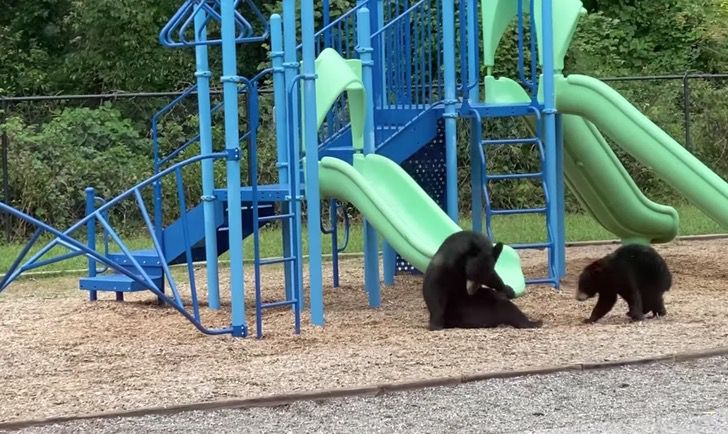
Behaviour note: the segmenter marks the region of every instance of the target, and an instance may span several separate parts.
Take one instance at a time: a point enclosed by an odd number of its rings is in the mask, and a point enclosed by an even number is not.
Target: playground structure
[[[548,238],[542,242],[507,246],[495,269],[521,296],[527,283],[557,286],[565,273],[564,196],[565,184],[598,222],[625,242],[666,242],[677,236],[678,216],[673,208],[652,202],[642,194],[610,148],[600,131],[657,173],[720,224],[728,225],[728,185],[606,84],[584,75],[563,76],[564,58],[583,10],[581,0],[363,0],[334,19],[330,19],[328,0],[323,0],[321,29],[315,29],[313,0],[302,0],[298,21],[295,0],[284,0],[282,13],[266,18],[251,0],[187,0],[160,31],[160,43],[171,48],[195,48],[197,82],[153,118],[154,176],[106,202],[87,189],[87,216],[66,230],[58,230],[1,202],[0,209],[35,225],[38,229],[0,283],[3,289],[25,271],[80,255],[89,257],[89,273],[79,284],[95,301],[98,291],[115,292],[121,301],[125,292],[152,291],[162,301],[180,312],[203,333],[248,336],[243,268],[243,239],[253,235],[256,332],[261,337],[264,309],[291,306],[295,332],[299,333],[304,295],[302,201],[307,201],[308,285],[311,323],[324,325],[320,199],[326,198],[335,217],[338,199],[353,204],[365,219],[365,288],[372,308],[380,304],[378,237],[384,239],[383,282],[391,285],[397,271],[424,270],[443,239],[458,230],[456,119],[462,117],[470,121],[471,227],[496,239],[491,223],[492,216],[512,214],[543,214]],[[200,133],[164,157],[159,155],[156,126],[159,118],[190,95],[197,95]],[[257,131],[260,119],[259,91],[265,79],[273,82],[278,183],[258,184]],[[214,330],[201,323],[194,264],[205,260],[208,308],[220,309],[219,255],[230,252],[231,326]],[[538,179],[544,191],[544,205],[523,209],[492,209],[488,183]],[[488,149],[504,145],[524,145],[537,152],[542,168],[535,173],[487,173]],[[109,221],[108,212],[124,201],[133,201],[149,232],[151,248],[132,251]],[[518,80],[493,75],[496,48],[509,25],[516,22],[518,49]],[[238,45],[270,42],[271,66],[250,79],[239,76],[235,58]],[[521,117],[533,136],[504,139],[483,138],[482,123],[497,117]],[[261,266],[284,264],[285,292],[281,301],[263,303]],[[525,280],[516,251],[533,248],[548,250],[548,275]],[[281,258],[260,258],[260,228],[274,221],[281,221],[284,253]],[[223,102],[211,105],[208,47],[221,46]],[[203,191],[199,202],[188,208],[181,170],[199,164]],[[163,180],[173,178],[180,216],[171,223],[163,222]],[[211,113],[223,110],[226,149],[214,152]],[[185,305],[171,265],[186,264],[192,313]],[[172,164],[172,159],[194,142],[200,143],[200,155]],[[32,246],[45,231],[56,237],[23,263]],[[335,286],[337,275],[338,231],[334,220],[331,231]],[[226,186],[214,185],[214,163],[225,165]],[[70,252],[45,260],[43,256],[59,245]],[[247,161],[248,180],[241,182],[242,162]],[[97,249],[99,225],[105,248]],[[71,236],[86,230],[85,243]],[[245,95],[243,123],[238,100]],[[110,253],[109,239],[119,250]],[[99,262],[108,270],[96,270]],[[296,38],[299,22],[301,41]]]

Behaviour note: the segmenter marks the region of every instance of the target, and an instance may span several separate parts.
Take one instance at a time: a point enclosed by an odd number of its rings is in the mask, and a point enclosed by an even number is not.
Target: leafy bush
[[[11,117],[2,127],[10,138],[9,161],[9,180],[12,205],[55,226],[66,226],[84,215],[85,206],[84,187],[94,186],[100,196],[109,198],[136,183],[150,173],[147,142],[131,126],[130,121],[121,117],[120,113],[109,105],[104,105],[97,109],[81,108],[70,108],[60,111],[53,120],[38,126],[28,125],[18,117]],[[17,228],[21,233],[24,228]]]

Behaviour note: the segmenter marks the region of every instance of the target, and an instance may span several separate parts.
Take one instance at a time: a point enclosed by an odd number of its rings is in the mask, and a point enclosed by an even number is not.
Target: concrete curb
[[[370,397],[393,393],[436,387],[451,386],[481,381],[568,372],[585,371],[652,364],[660,362],[680,363],[698,359],[728,355],[728,347],[720,347],[712,349],[642,358],[592,363],[582,363],[517,370],[486,372],[488,373],[466,375],[357,387],[271,395],[259,397],[194,403],[163,407],[152,407],[130,410],[71,416],[65,416],[0,423],[0,430],[9,431],[39,426],[93,419],[106,419],[128,417],[140,417],[150,415],[170,415],[184,412],[229,409],[241,409],[261,407],[273,407],[289,405],[301,401],[325,401],[333,399],[351,397]]]

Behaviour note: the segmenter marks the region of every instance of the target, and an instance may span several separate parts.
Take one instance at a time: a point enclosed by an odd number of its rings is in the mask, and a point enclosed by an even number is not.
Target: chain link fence
[[[180,93],[173,92],[151,92],[86,95],[0,97],[0,102],[2,201],[20,207],[62,226],[68,222],[28,200],[32,183],[26,181],[38,175],[24,168],[25,173],[18,173],[17,168],[35,167],[42,162],[34,161],[32,147],[37,146],[37,152],[48,151],[47,147],[56,147],[60,150],[74,149],[74,143],[61,143],[76,140],[79,147],[88,146],[101,153],[114,143],[93,143],[94,137],[106,137],[129,144],[133,151],[125,158],[138,159],[134,176],[127,174],[115,183],[110,181],[113,159],[95,168],[100,173],[91,174],[72,185],[66,186],[71,180],[57,178],[55,173],[46,174],[50,179],[41,180],[51,193],[47,201],[56,200],[63,194],[78,195],[78,200],[69,203],[66,211],[70,219],[82,212],[83,181],[98,179],[101,192],[112,196],[152,173],[152,157],[150,118]],[[728,74],[706,74],[688,72],[678,75],[615,77],[603,78],[648,117],[724,178],[728,175],[728,97]],[[174,109],[160,126],[159,140],[162,153],[172,150],[186,139],[197,135],[196,98],[194,94]],[[259,182],[266,182],[275,175],[275,151],[272,118],[272,97],[269,92],[263,92],[259,147],[262,151]],[[656,201],[671,198],[675,195],[648,170],[615,147],[615,151],[645,193]],[[506,201],[531,200],[539,193],[526,190],[498,194]],[[10,220],[3,216],[1,225],[6,243],[19,235]],[[460,192],[464,201],[470,194],[466,170],[461,170]],[[92,122],[91,114],[100,107],[115,113]],[[502,165],[523,164],[512,160],[524,158],[515,152],[503,157]],[[517,136],[524,133],[514,126],[501,128],[505,135]],[[75,123],[75,129],[58,121],[66,110],[67,122]],[[220,91],[212,91],[213,104],[221,98]],[[221,146],[221,131],[216,131],[216,146]],[[219,130],[221,116],[214,119]],[[71,109],[79,110],[72,116],[67,113]],[[198,150],[191,146],[189,152],[194,154]],[[82,152],[78,164],[84,164]],[[43,158],[56,158],[51,153]],[[579,206],[570,202],[569,207]]]

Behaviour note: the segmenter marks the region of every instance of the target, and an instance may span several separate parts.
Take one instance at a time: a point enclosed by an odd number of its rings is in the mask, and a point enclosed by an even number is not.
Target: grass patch
[[[497,216],[492,220],[493,233],[498,240],[507,243],[537,242],[545,240],[545,220],[543,216],[535,215],[515,215],[513,216]],[[567,214],[566,219],[566,231],[567,241],[584,241],[616,238],[587,214]],[[723,232],[719,226],[696,208],[690,205],[675,206],[680,216],[680,235],[694,235]],[[261,230],[260,241],[260,250],[263,257],[282,256],[282,232],[280,227],[268,227]],[[87,263],[85,257],[76,257],[71,259],[41,267],[36,271],[56,271],[84,270]],[[9,269],[12,263],[24,246],[20,244],[0,245],[0,271],[3,272]],[[363,249],[362,226],[358,223],[352,223],[348,244],[345,251],[349,253],[360,253]],[[125,238],[128,247],[132,250],[150,248],[151,244],[148,238],[138,237]],[[244,242],[244,258],[250,260],[253,256],[253,237],[248,237]],[[323,235],[322,240],[322,248],[324,255],[331,255],[331,236]],[[69,252],[64,247],[55,247],[44,258],[49,258]],[[26,258],[30,257],[52,238],[48,237],[38,241]],[[303,243],[303,253],[308,254],[308,238],[304,232]],[[461,228],[471,228],[471,221],[465,217],[461,222]],[[339,243],[344,241],[343,225],[339,225]],[[221,260],[229,260],[229,254],[221,254]],[[110,251],[119,251],[112,244]]]

